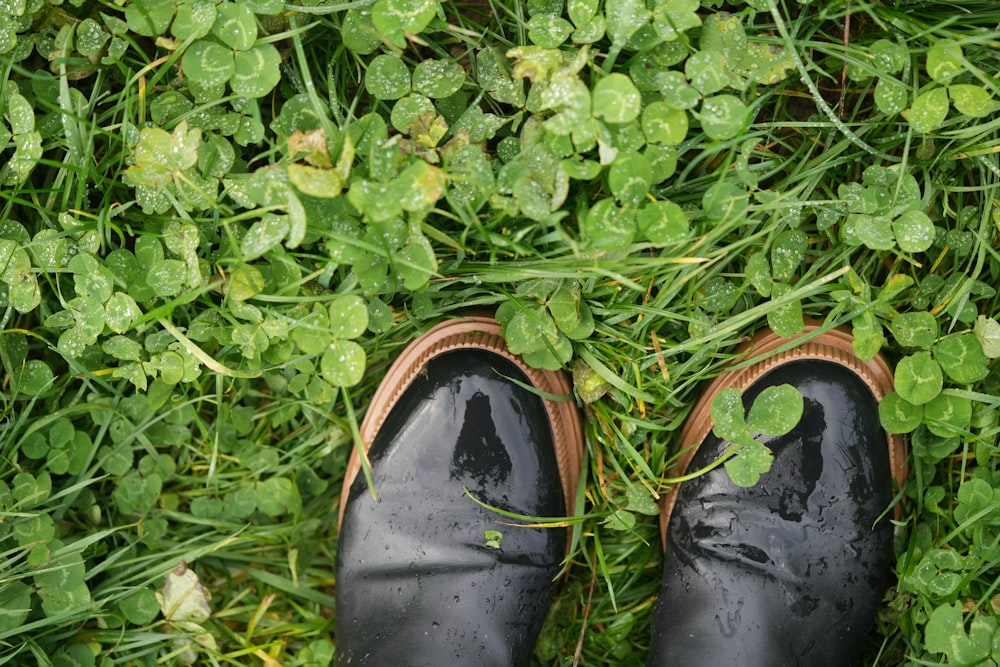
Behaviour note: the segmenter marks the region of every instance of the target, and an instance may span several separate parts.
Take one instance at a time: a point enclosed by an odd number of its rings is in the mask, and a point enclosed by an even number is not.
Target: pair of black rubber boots
[[[380,384],[360,431],[370,459],[375,495],[359,474],[360,458],[352,456],[342,496],[337,573],[336,645],[338,665],[503,667],[528,665],[553,594],[566,547],[566,529],[516,527],[483,504],[524,516],[565,517],[576,494],[582,448],[581,422],[574,403],[543,398],[571,394],[564,375],[530,368],[506,349],[496,321],[482,316],[444,322],[409,345]],[[904,444],[881,429],[876,404],[891,387],[891,373],[881,358],[865,364],[852,353],[850,334],[834,329],[780,354],[771,353],[786,341],[767,331],[753,340],[745,354],[762,360],[716,378],[693,409],[680,436],[687,453],[672,475],[703,468],[721,456],[729,445],[711,433],[710,404],[722,387],[741,388],[747,405],[766,387],[789,383],[805,397],[803,418],[789,434],[766,441],[774,456],[773,468],[752,488],[736,487],[721,467],[679,485],[662,500],[661,522],[665,552],[663,581],[653,617],[649,664],[689,667],[808,665],[850,666],[864,645],[892,569],[892,524],[885,515],[893,497],[892,479],[900,488],[906,475]]]

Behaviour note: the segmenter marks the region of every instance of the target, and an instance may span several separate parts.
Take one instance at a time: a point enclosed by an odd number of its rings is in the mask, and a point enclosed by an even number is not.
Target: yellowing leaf
[[[194,571],[187,569],[185,562],[181,562],[178,566],[164,577],[164,584],[161,590],[157,594],[157,600],[165,619],[169,622],[192,622],[199,623],[208,619],[211,615],[211,610],[208,603],[209,595]]]
[[[299,163],[293,163],[288,166],[288,173],[289,179],[298,190],[309,196],[320,198],[333,198],[340,194],[344,183],[336,170],[319,168]]]

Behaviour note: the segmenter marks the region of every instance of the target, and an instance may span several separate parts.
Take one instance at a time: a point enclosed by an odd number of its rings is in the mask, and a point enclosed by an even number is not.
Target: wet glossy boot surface
[[[508,520],[475,504],[462,487],[486,504],[529,516],[562,516],[566,509],[547,415],[538,396],[506,378],[529,384],[528,379],[512,361],[486,350],[461,349],[434,357],[395,404],[369,449],[377,500],[373,500],[362,476],[353,480],[340,533],[337,594],[337,652],[339,665],[417,666],[472,665],[477,667],[527,665],[553,593],[555,577],[566,549],[564,529],[531,529],[501,524]],[[499,548],[487,545],[487,530],[502,532]]]
[[[663,586],[654,612],[652,647],[647,666],[715,667],[729,665],[777,667],[783,665],[849,667],[863,646],[890,576],[892,525],[884,513],[892,500],[889,457],[873,393],[850,368],[829,361],[792,361],[767,372],[743,392],[746,406],[767,386],[788,383],[803,392],[806,407],[800,424],[786,436],[764,439],[774,453],[773,467],[754,488],[736,488],[721,467],[681,485],[667,531]],[[710,433],[687,468],[692,472],[715,461],[729,445]]]

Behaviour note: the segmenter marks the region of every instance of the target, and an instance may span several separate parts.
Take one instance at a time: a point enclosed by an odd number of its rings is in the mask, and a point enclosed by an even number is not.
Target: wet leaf
[[[573,26],[567,21],[559,17],[545,14],[535,14],[527,23],[529,38],[533,43],[544,48],[556,49],[563,44],[573,31]]]
[[[911,355],[907,356],[900,360],[895,370],[895,387],[901,398],[914,405],[922,405],[930,401],[940,393],[943,386],[943,375],[941,367],[931,356],[928,351],[921,351]]]
[[[135,164],[129,167],[124,174],[126,182],[137,185],[160,186],[172,183],[174,174],[190,170],[197,164],[201,133],[197,128],[189,130],[186,121],[178,124],[173,133],[168,133],[162,129],[149,127],[142,129],[135,151]]]
[[[208,0],[186,0],[178,5],[176,15],[171,26],[171,33],[180,40],[199,39],[206,36],[210,33],[217,16],[216,4]]]
[[[770,271],[770,266],[764,253],[759,251],[750,253],[748,258],[745,273],[747,280],[757,291],[762,296],[770,296],[772,285],[772,279]]]
[[[630,210],[618,207],[612,199],[602,199],[595,203],[588,212],[581,225],[584,239],[589,247],[595,249],[620,249],[626,247],[633,242],[637,231],[635,216]]]
[[[413,90],[431,98],[444,98],[457,92],[465,81],[465,70],[457,63],[453,61],[432,59],[420,62],[413,71],[412,80]]]
[[[329,316],[330,326],[329,335],[334,338],[349,339],[357,338],[363,334],[368,326],[368,308],[363,298],[356,295],[341,295],[332,301],[329,307]]]
[[[246,2],[223,2],[217,6],[217,14],[215,22],[212,26],[211,33],[224,44],[234,50],[241,51],[250,49],[256,40],[258,28],[254,12]]]
[[[653,22],[657,32],[663,39],[674,40],[689,29],[695,28],[701,25],[701,20],[697,13],[699,6],[698,0],[658,0],[653,11]]]
[[[943,437],[956,437],[968,432],[972,415],[972,403],[967,398],[954,396],[943,393],[922,406],[924,421],[930,431],[936,435]]]
[[[406,46],[405,33],[415,35],[423,31],[434,17],[439,4],[437,0],[378,0],[372,8],[372,21],[385,41],[398,49],[402,49]]]
[[[688,116],[686,111],[673,108],[665,102],[656,101],[649,104],[642,112],[641,125],[647,141],[651,143],[655,143],[670,146],[679,144],[685,139],[688,129]]]
[[[233,72],[229,82],[234,94],[246,97],[256,98],[265,96],[276,86],[281,77],[280,65],[282,60],[277,49],[272,44],[259,44],[247,50],[237,52],[233,59]]]
[[[148,37],[155,37],[165,33],[173,17],[175,8],[173,0],[134,0],[125,7],[125,16],[129,29],[138,34]]]
[[[186,50],[182,59],[182,66],[186,75],[193,81],[205,86],[216,86],[226,83],[233,75],[235,69],[233,52],[221,45],[211,41],[203,40],[194,43]]]
[[[345,47],[357,54],[366,55],[373,53],[381,43],[379,32],[372,20],[370,10],[352,7],[345,13],[342,21],[340,34]]]
[[[915,131],[923,133],[931,132],[942,125],[947,115],[949,103],[946,88],[934,88],[919,95],[914,101],[910,109],[904,115]]]
[[[887,115],[891,116],[899,113],[905,109],[909,100],[909,91],[907,87],[895,80],[887,78],[881,78],[876,85],[874,93],[874,98],[876,105],[881,112]]]
[[[984,353],[988,358],[993,359],[1000,357],[1000,323],[991,317],[979,315],[975,323],[974,332],[980,343]]]
[[[804,324],[801,300],[796,299],[774,306],[767,314],[768,323],[772,330],[780,336],[787,338],[804,331]],[[771,286],[772,298],[776,299],[792,291],[792,287],[786,283],[774,281]]]
[[[425,96],[418,94],[408,94],[399,99],[391,110],[390,119],[393,126],[401,133],[409,133],[419,128],[422,120],[434,116],[435,110],[433,102]],[[426,142],[436,147],[437,139]],[[441,132],[438,138],[445,133]]]
[[[732,443],[741,443],[751,438],[749,430],[745,424],[744,411],[740,390],[733,388],[726,388],[719,392],[713,400],[711,407],[711,414],[713,422],[713,432],[719,437]]]
[[[241,244],[241,252],[244,260],[248,261],[258,258],[281,243],[289,231],[289,220],[286,216],[267,214],[252,225],[244,237]]]
[[[878,406],[881,424],[887,432],[896,434],[909,433],[916,429],[923,421],[924,408],[910,403],[894,392],[890,392],[880,401]]]
[[[892,227],[896,242],[901,249],[907,252],[924,252],[930,248],[935,238],[935,229],[931,220],[924,212],[912,210],[904,213],[892,222]]]
[[[899,344],[906,347],[930,348],[936,340],[938,335],[938,328],[937,321],[931,313],[920,311],[921,312],[900,313],[890,322],[889,327],[894,337]]]
[[[864,245],[874,250],[889,250],[895,246],[895,241],[890,220],[887,216],[858,214],[849,216],[848,223],[852,228],[853,232]]]
[[[670,201],[656,201],[649,203],[638,212],[637,220],[640,234],[651,243],[658,245],[664,245],[678,242],[688,238],[690,225],[687,215],[679,205]]]
[[[320,368],[323,378],[332,385],[336,387],[351,387],[360,382],[363,377],[366,364],[366,356],[364,350],[356,342],[349,340],[333,340],[328,346],[321,359]]]
[[[794,277],[805,257],[808,241],[807,235],[799,230],[786,230],[776,237],[771,248],[771,268],[773,279],[777,281],[788,282]]]
[[[802,396],[793,386],[785,384],[767,387],[756,397],[747,414],[747,425],[751,431],[764,435],[779,436],[790,432],[799,422],[803,413],[804,405]]]
[[[894,74],[901,71],[905,66],[909,58],[909,52],[905,45],[885,39],[880,39],[873,42],[869,49],[873,57],[873,64],[882,72],[889,74]]]
[[[738,135],[745,127],[749,118],[749,110],[739,99],[731,95],[717,95],[704,100],[698,117],[705,133],[709,138],[720,141],[730,139]]]
[[[734,457],[727,460],[725,464],[726,470],[734,484],[741,487],[752,487],[759,481],[760,475],[770,470],[773,460],[773,455],[768,447],[755,441],[741,447],[739,453]]]
[[[984,87],[968,84],[954,84],[948,87],[948,93],[955,107],[959,112],[969,116],[979,118],[988,116],[996,110],[999,105],[993,99],[990,93]]]
[[[162,297],[169,297],[178,294],[183,290],[187,280],[187,268],[184,262],[171,259],[162,259],[150,265],[146,278],[147,285],[152,288],[156,295]]]
[[[492,48],[486,48],[477,52],[476,63],[476,75],[480,84],[495,101],[520,107],[525,101],[522,82],[511,77],[507,62],[499,52]]]
[[[645,3],[638,0],[607,0],[605,4],[606,30],[614,45],[623,45],[641,28],[650,21],[650,13],[646,8]]]
[[[926,66],[927,71],[931,78],[937,82],[946,83],[963,70],[962,63],[964,59],[961,46],[955,40],[941,39],[935,41],[927,53]]]
[[[706,96],[714,94],[729,85],[729,78],[725,65],[725,59],[722,53],[714,51],[700,51],[689,56],[685,63],[685,75],[692,86]]]
[[[132,296],[121,292],[114,292],[105,305],[104,316],[109,329],[120,334],[129,330],[142,316],[142,311]]]
[[[384,54],[375,57],[371,62],[365,76],[365,89],[377,99],[384,100],[398,99],[410,92],[411,81],[410,72],[400,57]]]
[[[23,281],[31,269],[31,263],[28,254],[14,241],[0,237],[0,281],[9,285],[17,285]]]
[[[52,386],[55,378],[53,371],[43,360],[31,359],[25,362],[18,375],[15,384],[16,391],[29,396],[39,396]]]
[[[716,52],[724,57],[726,65],[730,67],[735,64],[740,62],[747,52],[748,40],[746,32],[739,16],[730,14],[716,13],[706,17],[703,23],[699,43],[700,48],[704,51]]]
[[[941,366],[945,373],[950,379],[959,384],[969,384],[982,379],[989,373],[989,359],[984,353],[978,338],[970,331],[946,336],[939,340],[934,349],[934,358]]]
[[[662,102],[671,108],[679,110],[694,109],[703,98],[698,90],[692,86],[680,71],[667,71],[659,79],[659,88],[663,98]]]
[[[592,110],[594,115],[611,123],[628,123],[637,118],[641,110],[641,96],[638,90],[632,82],[626,75],[619,73],[614,73],[600,79],[593,89],[592,94]]]
[[[613,196],[622,204],[636,206],[645,201],[648,191],[652,184],[651,177],[651,169],[648,161],[640,153],[630,152],[631,153],[620,154],[609,170],[608,183]]]

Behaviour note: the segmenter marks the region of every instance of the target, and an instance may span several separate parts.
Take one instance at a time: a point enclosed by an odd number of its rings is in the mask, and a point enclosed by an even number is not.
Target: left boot
[[[373,398],[359,432],[371,464],[373,490],[359,474],[361,463],[356,453],[352,456],[342,494],[337,569],[336,649],[338,665],[503,667],[528,665],[555,588],[555,580],[566,553],[566,528],[525,528],[476,503],[469,494],[487,505],[525,516],[562,517],[573,504],[582,453],[582,430],[575,403],[550,401],[542,395],[570,395],[569,381],[563,374],[535,370],[507,350],[496,322],[483,316],[443,322],[407,347],[389,371]]]
[[[892,480],[901,489],[906,476],[904,442],[897,436],[888,437],[880,426],[877,403],[891,388],[892,374],[883,358],[865,363],[854,355],[850,333],[834,329],[781,354],[774,351],[789,342],[768,331],[756,338],[740,360],[761,356],[761,361],[722,374],[707,388],[681,431],[681,447],[691,447],[671,477],[701,469],[721,457],[730,444],[712,434],[711,401],[723,387],[741,388],[746,406],[766,387],[790,383],[805,399],[803,419],[788,435],[762,439],[775,456],[772,467],[751,489],[734,486],[722,466],[683,483],[665,497],[660,513],[665,552],[663,582],[653,615],[649,667],[788,666],[849,667],[863,650],[883,594],[891,581],[893,527],[886,513],[893,499]]]

